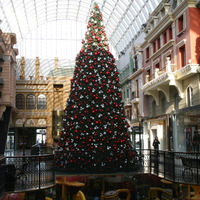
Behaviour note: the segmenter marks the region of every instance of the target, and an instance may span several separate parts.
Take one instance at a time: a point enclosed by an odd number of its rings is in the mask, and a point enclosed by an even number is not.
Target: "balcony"
[[[120,162],[120,157],[116,157],[117,154],[114,154],[112,162],[108,161],[102,161],[98,155],[98,152],[94,151],[89,152],[83,151],[56,151],[55,156],[55,160],[61,157],[61,162],[57,163],[55,161],[55,169],[56,173],[68,175],[86,174],[91,175],[103,175],[108,174],[112,175],[121,174],[151,174],[172,181],[179,183],[192,184],[200,184],[200,173],[199,169],[200,163],[199,159],[200,157],[200,153],[194,152],[189,153],[181,152],[160,151],[158,152],[154,150],[149,149],[145,150],[141,150],[137,153],[135,150],[123,151],[124,155],[122,155],[128,157],[127,162],[123,163]],[[105,154],[109,154],[112,150],[108,150]],[[88,163],[84,158],[89,158],[90,157],[93,159],[87,159]],[[64,167],[61,163],[65,163]],[[120,153],[117,151],[114,153]],[[121,164],[124,167],[120,167]],[[100,155],[103,156],[103,154]]]
[[[182,85],[181,81],[188,78],[188,77],[192,76],[200,71],[200,66],[197,64],[189,64],[182,68],[178,70],[176,70],[176,66],[174,65],[168,60],[165,67],[161,69],[155,69],[155,73],[150,76],[146,74],[146,82],[147,83],[142,86],[143,93],[147,95],[152,95],[155,99],[158,105],[159,98],[158,100],[158,96],[159,91],[162,91],[165,95],[167,99],[168,102],[170,97],[169,90],[169,86],[175,86],[179,92],[180,97],[182,98],[183,96]]]
[[[138,153],[134,150],[110,150],[104,151],[104,153],[96,151],[55,151],[55,155],[25,156],[2,157],[0,160],[0,172],[1,176],[0,185],[0,196],[6,192],[16,192],[40,190],[49,188],[55,185],[55,176],[88,175],[96,175],[104,177],[109,175],[126,175],[143,174],[152,175],[178,183],[185,184],[200,184],[200,173],[199,168],[200,164],[199,160],[200,158],[200,153],[196,152],[189,152],[191,153],[181,152],[157,151],[150,149],[145,150],[141,149]],[[112,160],[101,159],[103,156],[110,155],[111,151],[113,153]],[[128,159],[124,161],[124,155]]]
[[[131,104],[131,99],[130,98],[126,98],[125,100],[124,98],[124,104],[125,108],[126,106],[130,106]]]
[[[1,180],[0,182],[1,186],[0,195],[1,195],[5,192],[13,192],[30,191],[46,189],[54,186],[55,184],[55,176],[53,166],[54,156],[52,153],[51,155],[29,156],[23,156],[2,157],[0,160],[0,168]]]
[[[136,104],[138,104],[140,100],[137,96],[135,99],[134,97],[131,101],[131,103]]]

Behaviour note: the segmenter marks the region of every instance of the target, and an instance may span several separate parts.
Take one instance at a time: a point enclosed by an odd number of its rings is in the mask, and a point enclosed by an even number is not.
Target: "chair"
[[[117,195],[116,194],[117,200],[119,198],[118,195],[121,193],[126,193],[126,199],[122,199],[125,200],[130,200],[131,195],[129,189],[117,189],[116,192]],[[101,200],[105,200],[105,194],[102,194],[101,196]],[[110,200],[113,199],[110,197],[109,196]],[[113,198],[114,200],[115,198],[116,197]]]
[[[84,193],[80,190],[79,190],[75,196],[74,195],[73,200],[86,200]]]
[[[118,193],[118,194],[122,193],[126,193],[127,195],[126,200],[130,200],[130,195],[131,197],[129,189],[119,189],[115,191],[119,192]]]
[[[73,195],[73,196],[72,200],[86,200],[84,193],[80,190],[75,194],[77,195]],[[116,193],[120,194],[121,193],[126,193],[127,195],[126,199],[124,200],[130,200],[130,195],[131,197],[130,192],[128,189],[119,189],[115,191],[117,192]],[[105,200],[105,195],[103,197]],[[102,195],[101,198],[102,200]]]

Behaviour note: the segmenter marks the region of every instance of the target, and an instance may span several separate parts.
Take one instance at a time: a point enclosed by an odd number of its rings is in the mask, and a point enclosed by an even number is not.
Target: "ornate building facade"
[[[20,80],[16,80],[16,108],[17,112],[12,116],[12,120],[10,124],[10,129],[7,142],[7,149],[15,147],[13,148],[17,149],[22,148],[22,144],[27,148],[31,148],[31,146],[37,143],[52,145],[56,146],[56,142],[59,138],[59,134],[62,127],[62,120],[63,112],[66,106],[66,102],[70,91],[70,80],[72,77],[73,67],[62,67],[58,66],[58,58],[54,58],[54,69],[50,71],[46,77],[40,76],[40,61],[39,57],[36,57],[35,62],[33,68],[35,68],[35,74],[29,76],[29,80],[26,80],[25,76],[26,68],[26,61],[23,56],[20,61]],[[11,147],[10,143],[13,143]]]

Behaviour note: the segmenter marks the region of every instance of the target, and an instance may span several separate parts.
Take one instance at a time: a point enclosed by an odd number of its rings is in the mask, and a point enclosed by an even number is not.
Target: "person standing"
[[[159,155],[159,151],[158,153],[159,149],[159,145],[160,143],[157,136],[156,136],[153,142],[154,149],[155,149],[157,154]]]

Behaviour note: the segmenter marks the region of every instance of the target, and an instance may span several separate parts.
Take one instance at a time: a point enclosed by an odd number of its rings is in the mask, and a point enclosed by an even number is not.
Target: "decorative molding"
[[[154,66],[160,62],[160,59],[157,59],[153,61],[153,66]]]
[[[170,54],[171,56],[172,50],[170,50],[166,52],[162,55],[165,57],[169,56]]]
[[[28,119],[26,123],[27,125],[34,126],[35,124],[35,120],[33,119]]]
[[[41,89],[47,89],[49,87],[45,86],[39,86],[36,88]]]
[[[17,119],[15,123],[17,125],[23,125],[22,119]]]
[[[156,51],[151,57],[151,59],[155,59],[157,57],[161,54],[163,53],[161,52],[164,52],[169,48],[174,45],[174,40],[172,40],[174,39],[170,40],[164,45],[163,46],[163,47]]]
[[[157,38],[160,34],[161,36],[161,34],[166,28],[167,27],[174,21],[174,18],[172,14],[171,13],[167,13],[156,25],[153,29],[149,31],[149,32],[145,38],[145,40],[146,40],[150,43],[154,41],[156,37]]]
[[[46,125],[46,120],[44,119],[39,119],[38,121],[38,125]]]
[[[138,76],[140,74],[144,71],[144,68],[140,68],[140,69],[135,72],[135,73],[128,77],[129,80],[131,80]]]
[[[186,44],[186,39],[184,39],[175,45],[178,47],[179,48]]]
[[[29,85],[25,87],[28,89],[36,89],[38,87],[34,85]]]
[[[176,71],[176,78],[177,80],[181,80],[193,75],[197,73],[199,73],[200,67],[198,64],[189,64],[184,67]]]

